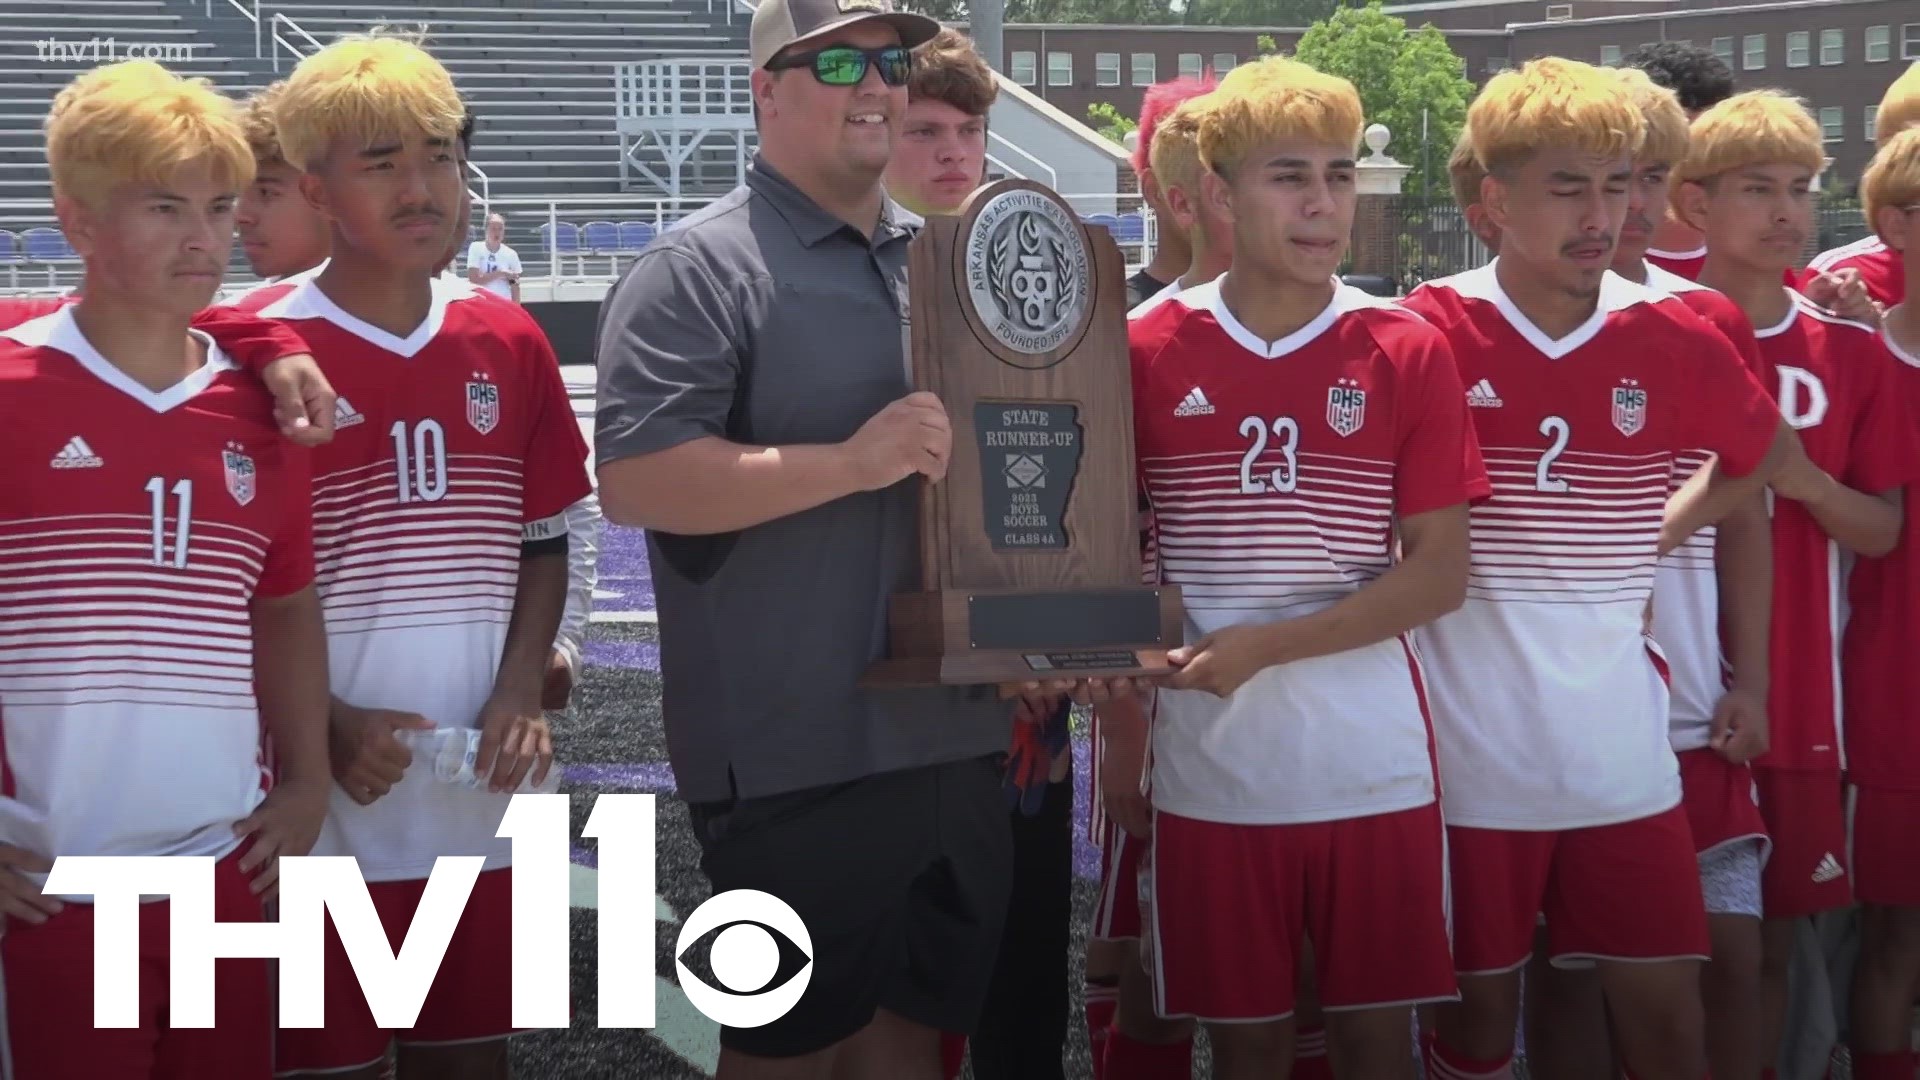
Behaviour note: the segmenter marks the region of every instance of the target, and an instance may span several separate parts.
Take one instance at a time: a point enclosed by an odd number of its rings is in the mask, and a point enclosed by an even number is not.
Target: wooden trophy
[[[895,594],[889,611],[889,656],[869,669],[867,683],[896,685],[985,684],[1043,679],[1165,674],[1167,650],[1180,645],[1184,618],[1177,586],[1143,586],[1123,260],[1105,229],[1089,229],[1057,194],[1033,180],[1007,179],[976,190],[956,217],[931,217],[909,250],[914,384],[942,399],[953,427],[952,455],[945,480],[923,487],[920,506],[921,591]]]

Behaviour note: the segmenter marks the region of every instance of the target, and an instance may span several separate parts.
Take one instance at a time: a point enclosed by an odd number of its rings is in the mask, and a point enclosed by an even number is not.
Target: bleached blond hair
[[[1520,68],[1503,71],[1490,80],[1468,109],[1466,127],[1475,158],[1491,173],[1505,173],[1541,148],[1569,148],[1605,157],[1633,157],[1640,152],[1647,124],[1620,82],[1598,67],[1562,58],[1548,57],[1530,61]]]
[[[447,140],[451,148],[456,141],[466,112],[450,75],[440,63],[410,38],[385,33],[347,37],[305,58],[293,71],[274,111],[275,126],[284,158],[296,168],[311,172],[337,139],[369,147],[382,138],[418,134]]]
[[[1200,118],[1197,140],[1202,165],[1216,172],[1230,172],[1256,147],[1282,140],[1297,140],[1357,150],[1364,125],[1363,106],[1352,83],[1291,59],[1274,56],[1234,68],[1209,96],[1209,104]]]
[[[1463,128],[1449,157],[1447,165],[1452,190],[1458,207],[1463,211],[1481,202],[1481,190],[1487,172],[1475,156],[1469,132]]]
[[[1821,126],[1801,101],[1783,92],[1769,89],[1749,91],[1733,96],[1703,112],[1692,122],[1688,153],[1675,172],[1677,180],[1698,182],[1743,167],[1762,164],[1794,164],[1818,173],[1825,163]]]
[[[1644,69],[1633,67],[1607,69],[1619,81],[1646,122],[1644,139],[1636,157],[1639,162],[1677,166],[1686,155],[1690,136],[1689,119],[1675,92],[1654,82]]]
[[[1884,144],[1901,131],[1920,123],[1920,61],[1915,61],[1908,70],[1890,85],[1877,108],[1875,119],[1875,137],[1877,143]]]
[[[1913,126],[1892,135],[1877,151],[1861,178],[1860,191],[1867,223],[1877,231],[1878,210],[1888,207],[1903,207],[1920,205],[1920,126]]]
[[[1170,187],[1177,187],[1192,194],[1196,192],[1204,167],[1199,154],[1198,137],[1201,120],[1209,103],[1209,94],[1185,100],[1159,122],[1156,127],[1149,153],[1149,164],[1163,191]]]
[[[258,168],[285,163],[275,127],[274,110],[284,93],[286,81],[280,80],[259,91],[247,99],[244,106],[244,132]]]
[[[162,184],[184,168],[206,163],[218,183],[237,192],[251,182],[255,164],[240,123],[237,106],[203,78],[183,79],[153,61],[135,60],[100,67],[78,76],[57,94],[44,123],[47,156],[55,195],[97,207],[117,183]]]

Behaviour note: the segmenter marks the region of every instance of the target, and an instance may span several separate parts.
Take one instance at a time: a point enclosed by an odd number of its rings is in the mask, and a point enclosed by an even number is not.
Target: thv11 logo
[[[398,952],[391,948],[355,859],[346,856],[281,858],[278,922],[216,922],[214,857],[66,857],[56,858],[43,891],[50,895],[94,898],[94,1024],[101,1029],[138,1027],[139,908],[142,896],[167,895],[170,903],[170,1024],[177,1028],[212,1028],[216,958],[277,958],[281,1026],[291,1028],[323,1027],[324,917],[330,916],[374,1019],[384,1029],[413,1027],[485,861],[479,856],[439,857]],[[807,988],[814,968],[810,933],[794,909],[764,891],[736,890],[712,896],[688,915],[675,942],[675,964],[682,990],[693,1005],[715,1022],[737,1029],[764,1026],[791,1012]],[[564,794],[514,795],[497,834],[512,841],[511,1022],[520,1029],[569,1027],[570,799]],[[650,1028],[656,1026],[655,795],[599,795],[582,832],[598,840],[598,1025],[603,1028]],[[690,971],[686,962],[693,947],[709,934],[714,987]],[[777,977],[795,952],[802,963],[782,982]],[[795,949],[780,948],[776,936],[784,936]]]

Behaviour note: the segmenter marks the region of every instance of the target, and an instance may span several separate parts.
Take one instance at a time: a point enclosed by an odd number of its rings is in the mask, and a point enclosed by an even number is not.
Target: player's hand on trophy
[[[331,711],[329,727],[329,755],[332,774],[337,782],[358,804],[367,805],[388,793],[403,777],[411,761],[411,751],[394,736],[398,730],[432,730],[434,723],[416,714],[389,710],[360,708],[336,700]]]
[[[33,924],[42,924],[62,910],[63,906],[59,901],[43,894],[40,887],[26,876],[30,873],[45,874],[52,869],[51,859],[9,844],[0,844],[0,916]]]
[[[937,482],[945,477],[953,436],[946,410],[936,395],[921,390],[893,402],[870,419],[842,446],[848,452],[861,490],[880,490],[917,473]]]

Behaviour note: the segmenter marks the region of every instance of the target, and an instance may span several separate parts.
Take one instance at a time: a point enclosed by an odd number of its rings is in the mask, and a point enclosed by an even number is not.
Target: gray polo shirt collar
[[[844,228],[859,234],[847,222],[823,209],[810,197],[768,164],[763,157],[755,156],[747,175],[747,185],[752,192],[767,201],[791,227],[803,246],[811,248]],[[883,201],[879,226],[871,242],[876,247],[893,239],[911,237],[925,221],[890,198]]]

